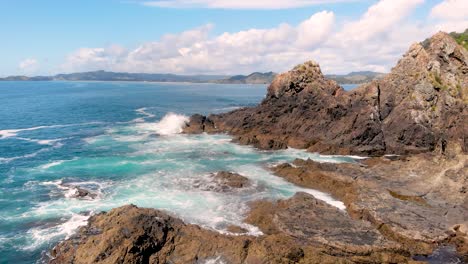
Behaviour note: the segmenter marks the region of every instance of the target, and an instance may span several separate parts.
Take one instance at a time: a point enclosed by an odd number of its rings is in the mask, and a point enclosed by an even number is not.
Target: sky
[[[288,0],[77,0],[0,0],[0,76],[19,75],[49,75],[64,73],[100,70],[130,72],[191,74],[246,74],[256,71],[283,72],[304,61],[313,60],[320,64],[323,72],[339,74],[364,70],[388,72],[412,43],[421,41],[440,30],[448,32],[463,31],[468,27],[468,0]]]

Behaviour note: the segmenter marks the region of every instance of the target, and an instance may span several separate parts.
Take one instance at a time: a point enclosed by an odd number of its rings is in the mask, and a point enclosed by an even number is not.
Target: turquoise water
[[[261,234],[258,228],[242,223],[250,200],[288,198],[298,191],[305,191],[342,209],[344,204],[323,193],[295,186],[271,174],[267,167],[282,162],[289,162],[297,158],[309,158],[326,162],[353,162],[352,157],[324,156],[293,149],[269,152],[231,143],[228,135],[183,135],[179,133],[188,116],[194,113],[215,113],[257,104],[264,96],[267,87],[260,85],[240,85],[97,82],[0,82],[0,263],[32,263],[44,261],[49,250],[56,242],[69,236],[80,226],[85,225],[90,214],[131,203],[144,207],[153,207],[167,210],[190,223],[195,223],[224,233],[229,224],[241,225],[253,235]],[[210,174],[222,170],[234,171],[244,175],[254,183],[250,188],[223,193],[212,192],[208,187],[213,184]],[[84,188],[96,194],[96,199],[79,199],[75,197],[76,187]]]
[[[344,90],[349,91],[354,89],[358,87],[359,86],[361,85],[359,84],[341,84],[341,86],[342,86]]]

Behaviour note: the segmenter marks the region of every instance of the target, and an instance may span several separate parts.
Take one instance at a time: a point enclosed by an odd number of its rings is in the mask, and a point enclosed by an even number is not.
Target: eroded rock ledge
[[[428,254],[441,244],[453,244],[464,258],[468,261],[468,233],[465,229],[468,225],[468,196],[466,190],[468,183],[468,156],[462,154],[450,159],[431,154],[422,154],[409,157],[403,157],[399,160],[393,161],[383,157],[366,160],[361,164],[323,164],[312,161],[297,160],[292,164],[282,164],[273,169],[276,174],[298,185],[321,190],[332,194],[346,203],[348,214],[355,219],[361,219],[369,222],[383,235],[387,238],[398,243],[413,254]]]
[[[352,219],[345,213],[305,193],[299,193],[290,199],[277,202],[256,202],[247,221],[259,226],[266,235],[258,237],[244,236],[229,236],[188,224],[159,210],[142,208],[130,205],[121,207],[92,217],[88,225],[84,227],[73,237],[61,243],[53,249],[51,263],[203,263],[208,260],[217,259],[226,263],[402,263],[409,261],[410,252],[396,243],[385,238],[367,222]]]

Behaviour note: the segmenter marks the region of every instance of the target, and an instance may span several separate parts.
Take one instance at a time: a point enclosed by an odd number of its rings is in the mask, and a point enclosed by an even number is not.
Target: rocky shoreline
[[[458,253],[458,260],[468,262],[468,60],[468,52],[447,34],[439,33],[423,44],[414,44],[387,76],[346,93],[339,85],[323,76],[317,63],[309,62],[295,67],[292,71],[278,75],[270,86],[265,100],[257,107],[240,109],[225,114],[205,116],[193,115],[185,128],[184,133],[215,133],[226,132],[234,136],[236,142],[264,149],[281,149],[289,146],[327,154],[355,154],[373,156],[358,163],[333,164],[302,160],[276,166],[270,169],[277,175],[297,185],[329,193],[346,204],[346,211],[340,210],[305,193],[298,193],[290,199],[275,201],[258,201],[253,203],[245,221],[260,228],[264,235],[256,237],[244,235],[241,227],[230,227],[234,234],[223,234],[185,223],[165,212],[133,206],[125,206],[91,217],[88,225],[72,237],[53,248],[51,263],[418,263],[418,256],[427,256],[442,246],[453,246]],[[216,190],[227,191],[249,185],[247,178],[227,171],[213,175]]]

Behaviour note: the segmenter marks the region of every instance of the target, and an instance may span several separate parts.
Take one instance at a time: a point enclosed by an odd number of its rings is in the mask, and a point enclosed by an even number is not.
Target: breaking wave
[[[179,114],[171,113],[167,113],[159,122],[155,123],[151,123],[137,124],[137,129],[149,132],[154,132],[160,135],[166,136],[169,135],[177,134],[181,133],[189,120],[187,116]]]

